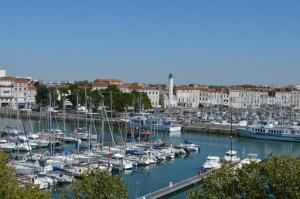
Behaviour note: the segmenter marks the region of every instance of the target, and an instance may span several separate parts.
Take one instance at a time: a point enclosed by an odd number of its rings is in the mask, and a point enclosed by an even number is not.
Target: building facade
[[[10,77],[3,77],[1,78],[0,79],[0,107],[8,107],[15,108],[19,107],[22,108],[29,108],[33,107],[36,103],[35,97],[36,95],[36,89],[33,84],[26,79],[22,78]]]

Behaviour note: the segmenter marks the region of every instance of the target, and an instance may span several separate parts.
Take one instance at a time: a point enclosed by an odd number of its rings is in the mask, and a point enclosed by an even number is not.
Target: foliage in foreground
[[[40,190],[35,186],[31,184],[26,184],[25,186],[21,186],[17,181],[17,179],[13,176],[14,170],[12,167],[8,166],[9,158],[4,152],[0,150],[0,198],[3,199],[49,199],[51,198],[49,193]]]
[[[202,198],[207,199],[247,198],[251,199],[258,198],[300,198],[300,159],[286,156],[279,156],[277,157],[273,157],[258,164],[256,163],[251,163],[250,165],[246,165],[241,169],[234,170],[232,167],[226,166],[222,167],[222,169],[213,172],[209,177],[205,179],[202,187],[195,192],[189,191],[189,199],[198,199]]]
[[[127,188],[125,184],[123,182],[121,177],[112,175],[109,172],[105,171],[101,171],[97,169],[98,170],[90,170],[84,174],[83,173],[83,178],[80,179],[76,181],[72,184],[72,190],[75,196],[75,198],[86,199],[127,199]]]

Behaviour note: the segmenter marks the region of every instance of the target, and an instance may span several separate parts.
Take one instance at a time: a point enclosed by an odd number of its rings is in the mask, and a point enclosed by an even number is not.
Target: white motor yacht
[[[124,155],[119,153],[115,153],[111,158],[104,158],[100,161],[103,163],[107,164],[107,163],[112,165],[113,169],[122,170],[129,170],[133,168],[134,166],[134,162],[130,161],[131,160],[126,159]]]
[[[59,183],[61,184],[68,183],[72,183],[74,181],[74,177],[69,175],[67,175],[63,173],[50,173],[46,175],[51,178],[56,180],[58,184]]]
[[[39,138],[39,135],[35,134],[32,134],[28,136],[28,138],[30,142],[34,142],[37,143],[37,148],[41,148],[46,147],[48,146],[50,142],[44,139]]]
[[[33,148],[26,143],[20,143],[16,145],[15,150],[24,151],[31,151],[32,149]]]
[[[240,159],[237,155],[237,151],[232,150],[228,150],[230,151],[227,151],[224,157],[224,160],[228,163],[232,164],[236,164],[240,162]]]
[[[221,164],[220,159],[218,156],[208,156],[206,161],[203,165],[203,169],[206,171],[215,169],[219,169],[221,168]]]
[[[6,143],[2,143],[0,144],[0,148],[4,151],[9,153],[16,149],[16,144],[12,142],[8,142]]]
[[[257,154],[253,153],[250,153],[246,156],[248,157],[242,160],[241,161],[239,166],[242,167],[244,165],[249,164],[253,162],[257,163],[261,162],[261,160],[257,158]]]
[[[14,165],[12,166],[16,169],[15,170],[16,175],[29,175],[34,173],[34,168],[26,166],[19,164]]]
[[[40,189],[44,189],[49,188],[49,187],[54,185],[57,181],[56,180],[49,177],[45,175],[30,175],[32,176],[28,176],[33,184],[38,185]]]
[[[33,149],[34,149],[38,147],[38,144],[33,140],[28,139],[24,136],[18,136],[17,140],[18,139],[17,143],[18,142],[26,145],[28,145]]]

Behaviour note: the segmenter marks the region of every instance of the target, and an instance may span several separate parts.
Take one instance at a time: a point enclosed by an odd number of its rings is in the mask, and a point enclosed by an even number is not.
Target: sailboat
[[[237,151],[233,150],[232,129],[232,106],[231,108],[230,117],[231,117],[230,121],[231,125],[230,134],[230,150],[225,153],[224,159],[227,163],[232,164],[236,164],[240,162],[240,158],[237,155]]]

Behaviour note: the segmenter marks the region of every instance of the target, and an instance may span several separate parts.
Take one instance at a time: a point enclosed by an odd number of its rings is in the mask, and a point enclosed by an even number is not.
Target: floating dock
[[[170,182],[169,186],[153,192],[146,195],[138,198],[139,199],[156,199],[160,198],[165,197],[178,191],[183,190],[198,184],[205,178],[208,176],[209,176],[210,172],[206,172],[193,177],[182,181],[175,184],[173,184]]]

